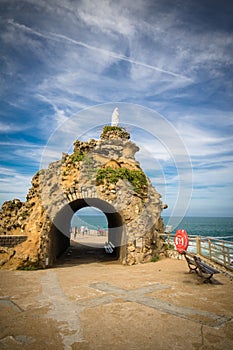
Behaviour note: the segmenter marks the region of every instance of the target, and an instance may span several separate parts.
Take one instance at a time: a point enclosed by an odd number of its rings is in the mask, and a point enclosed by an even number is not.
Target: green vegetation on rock
[[[17,267],[17,270],[32,271],[40,269],[36,266],[34,265],[28,265],[26,266],[21,266]]]
[[[151,262],[155,262],[159,261],[159,256],[155,254],[155,255],[152,256],[151,261]]]
[[[115,134],[116,137],[117,135],[117,138],[126,139],[130,139],[130,135],[124,128],[116,126],[110,126],[106,125],[108,126],[104,126],[101,136],[101,139],[106,139],[111,138],[111,136]]]
[[[110,131],[122,131],[124,130],[120,127],[116,126],[104,126],[103,131],[102,130],[103,134],[104,134]]]
[[[83,160],[85,156],[85,153],[81,153],[77,151],[75,152],[74,153],[70,155],[70,160],[71,158],[72,163],[79,162]]]
[[[174,245],[170,243],[166,243],[163,245],[163,249],[166,250],[174,250]]]
[[[100,168],[97,172],[96,181],[97,179],[97,185],[105,183],[104,182],[104,181],[108,184],[116,184],[119,179],[124,179],[129,181],[132,185],[136,193],[142,193],[147,187],[147,179],[143,171],[139,170],[131,170],[127,168],[121,167],[123,168],[114,169],[110,167],[105,167],[107,168]]]

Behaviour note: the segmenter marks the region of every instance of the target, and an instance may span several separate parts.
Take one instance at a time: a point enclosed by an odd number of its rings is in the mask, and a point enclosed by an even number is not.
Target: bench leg
[[[213,274],[212,274],[206,278],[205,279],[203,282],[204,283],[212,283],[211,277],[212,279]]]
[[[192,273],[194,270],[197,274],[197,267],[194,268],[189,265],[188,264],[189,268],[189,272]]]

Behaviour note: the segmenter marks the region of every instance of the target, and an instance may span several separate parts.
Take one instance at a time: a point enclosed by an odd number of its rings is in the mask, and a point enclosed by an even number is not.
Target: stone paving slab
[[[36,271],[0,271],[0,349],[16,350],[20,349],[39,350],[46,349],[85,350],[112,349],[123,350],[198,349],[206,350],[219,349],[233,349],[233,328],[232,281],[221,273],[212,285],[203,284],[202,280],[195,274],[188,274],[185,262],[181,260],[164,259],[158,262],[132,266],[124,266],[112,262],[102,263],[98,262],[82,263],[70,266],[63,265],[52,269]]]

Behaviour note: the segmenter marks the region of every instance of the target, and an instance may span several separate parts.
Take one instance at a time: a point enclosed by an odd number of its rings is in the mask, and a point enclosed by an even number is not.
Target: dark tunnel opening
[[[113,206],[102,200],[95,198],[87,198],[85,199],[78,199],[64,206],[57,214],[54,218],[50,234],[51,239],[49,257],[50,255],[50,265],[53,265],[57,261],[64,259],[65,253],[66,251],[70,255],[75,256],[78,258],[83,257],[87,257],[86,261],[90,260],[94,257],[100,260],[122,260],[124,256],[125,241],[122,219],[121,215],[117,212]],[[74,214],[81,209],[89,207],[93,207],[98,209],[106,216],[108,228],[108,233],[107,240],[112,243],[114,247],[112,254],[107,254],[105,250],[95,246],[89,247],[79,243],[71,242],[70,233],[70,228],[71,220]],[[77,265],[80,262],[77,258]]]

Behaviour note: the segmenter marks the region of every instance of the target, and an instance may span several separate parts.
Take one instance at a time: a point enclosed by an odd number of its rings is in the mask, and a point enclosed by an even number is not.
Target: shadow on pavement
[[[117,258],[116,253],[108,254],[106,253],[102,243],[92,243],[88,245],[88,246],[77,242],[71,241],[70,247],[59,257],[54,265],[54,268],[59,267],[59,268],[64,267],[68,267],[82,264],[86,264],[98,262],[118,262]]]

